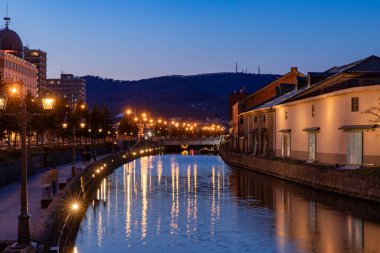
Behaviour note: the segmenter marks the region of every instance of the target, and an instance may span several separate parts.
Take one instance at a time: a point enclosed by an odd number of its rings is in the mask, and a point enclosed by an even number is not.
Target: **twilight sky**
[[[256,72],[260,64],[262,73],[286,73],[291,66],[298,66],[302,72],[321,71],[333,66],[347,63],[373,54],[380,55],[380,0],[176,0],[63,0],[59,1],[45,0],[0,0],[0,11],[4,17],[7,1],[9,5],[9,15],[12,19],[9,27],[19,34],[24,44],[28,44],[32,48],[39,48],[48,52],[48,78],[58,77],[62,68],[64,72],[79,75],[89,74],[118,79],[133,80],[164,75],[181,74],[185,75],[215,72],[234,72],[236,60],[240,69],[248,69],[248,72]]]

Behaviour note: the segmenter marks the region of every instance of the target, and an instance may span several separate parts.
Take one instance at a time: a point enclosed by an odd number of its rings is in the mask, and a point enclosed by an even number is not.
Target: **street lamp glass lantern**
[[[80,126],[80,128],[83,128],[81,129],[85,128],[86,124],[84,119],[81,119]]]
[[[64,120],[63,124],[62,122],[62,127],[65,129],[67,129],[68,125],[67,120]]]
[[[42,100],[42,105],[44,110],[52,110],[54,108],[55,102],[55,98],[48,92],[44,94],[41,100]]]
[[[0,90],[0,110],[5,110],[7,101],[7,96],[4,90]]]

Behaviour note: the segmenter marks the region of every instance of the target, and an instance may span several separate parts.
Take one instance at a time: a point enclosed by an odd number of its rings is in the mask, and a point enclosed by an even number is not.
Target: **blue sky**
[[[133,80],[164,75],[180,74],[184,75],[215,72],[234,72],[236,60],[240,71],[243,67],[250,72],[256,72],[259,65],[262,73],[286,73],[291,66],[298,66],[301,71],[321,71],[333,66],[347,63],[373,54],[380,55],[380,0],[229,0],[137,0],[133,1],[125,0],[0,0],[0,13],[5,13],[7,1],[9,6],[9,15],[12,19],[10,27],[18,33],[25,44],[48,52],[48,77],[58,77],[61,71],[61,65],[64,72],[79,75],[89,74],[118,79]]]

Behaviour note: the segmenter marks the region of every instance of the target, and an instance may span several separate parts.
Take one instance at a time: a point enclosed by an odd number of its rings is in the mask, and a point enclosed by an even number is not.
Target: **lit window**
[[[313,118],[315,115],[315,105],[312,105],[311,108],[311,112]]]

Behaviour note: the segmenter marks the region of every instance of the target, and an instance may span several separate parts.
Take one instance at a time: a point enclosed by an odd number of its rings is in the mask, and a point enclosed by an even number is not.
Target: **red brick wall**
[[[230,122],[233,118],[233,107],[235,103],[239,100],[244,98],[248,96],[250,94],[230,94],[229,97],[229,120]]]
[[[286,74],[280,78],[274,81],[268,85],[256,92],[250,95],[244,102],[244,109],[248,109],[252,107],[256,106],[276,96],[276,87],[283,83],[292,84],[296,84],[296,79],[299,75],[303,75],[294,67],[292,67],[290,72]]]

